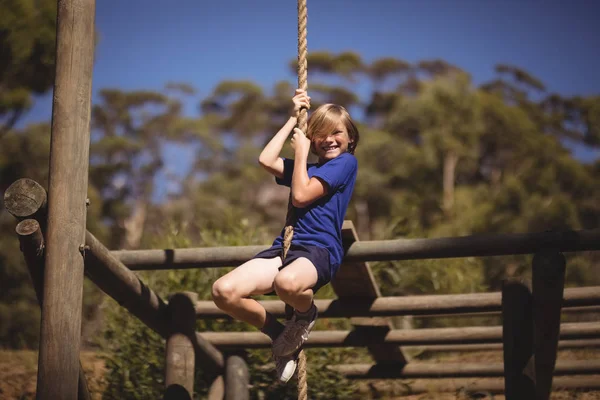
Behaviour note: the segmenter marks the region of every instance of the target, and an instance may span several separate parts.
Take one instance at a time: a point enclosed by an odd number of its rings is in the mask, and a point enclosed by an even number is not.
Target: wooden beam
[[[160,297],[140,280],[138,276],[113,257],[108,249],[101,244],[91,233],[87,231],[86,238],[86,244],[89,248],[86,260],[86,274],[96,285],[150,328],[166,339],[168,332],[168,326],[165,309],[166,305]],[[223,355],[215,348],[195,334],[196,341],[194,345],[201,362],[206,364],[209,368],[220,372],[224,367]]]
[[[468,236],[427,239],[402,239],[378,241],[362,241],[345,244],[348,248],[344,260],[348,262],[363,261],[424,259],[483,256],[497,256],[519,254],[531,254],[550,246],[561,252],[600,250],[600,229],[591,230],[513,234],[481,234]],[[235,266],[241,264],[269,246],[265,245],[256,246],[235,246],[196,248],[153,250],[128,250],[112,251],[113,255],[132,270],[146,270],[208,268]],[[5,208],[18,218],[22,215],[29,217],[44,207],[42,197],[46,194],[41,186],[32,184],[26,178],[13,182],[14,190],[5,192]],[[24,196],[32,199],[28,207],[30,214],[12,206],[14,196]],[[38,200],[34,200],[33,195],[41,196]]]
[[[42,231],[38,222],[34,219],[25,219],[17,224],[16,229],[19,238],[21,251],[23,252],[24,257],[40,307],[43,305],[43,271],[45,259],[44,254],[44,240]],[[91,398],[84,370],[80,360],[79,365],[78,388],[78,400],[90,400]]]
[[[37,388],[37,399],[72,399],[77,397],[80,364],[79,365],[84,267],[83,256],[79,247],[84,244],[86,225],[86,200],[88,184],[92,74],[94,53],[95,0],[59,0],[57,7],[56,68],[54,87],[50,155],[48,206],[48,227],[46,235],[46,255],[44,279],[44,300],[42,309]]]
[[[502,342],[502,326],[492,327],[438,328],[416,329],[406,329],[390,330],[384,336],[374,337],[362,331],[313,331],[304,347],[366,347],[374,344],[405,345],[446,345],[453,344],[498,343]],[[271,344],[270,338],[259,332],[203,332],[198,334],[211,344],[222,349],[259,348],[269,348]],[[584,323],[567,323],[561,324],[560,338],[564,340],[585,339],[600,339],[600,322],[586,322]]]
[[[503,350],[503,343],[471,344],[466,344],[440,345],[418,346],[404,346],[403,349],[410,350],[415,350],[423,352],[464,352],[499,351]],[[600,347],[600,339],[589,339],[585,340],[563,340],[559,341],[558,348],[562,350],[569,349],[578,349],[595,348]]]
[[[401,239],[377,241],[360,241],[352,243],[349,247],[344,258],[344,262],[356,262],[402,260],[497,256],[521,254],[532,254],[548,246],[564,252],[600,250],[600,229],[575,231],[529,233],[521,234],[479,234],[470,236],[426,239]],[[239,265],[270,246],[237,246],[157,250],[131,250],[113,251],[114,255],[132,270],[145,270],[209,268]]]
[[[504,376],[504,368],[503,363],[437,363],[411,362],[403,366],[399,364],[351,364],[331,366],[330,368],[342,374],[347,378],[352,379],[412,379],[435,378],[500,377]],[[589,375],[600,374],[600,360],[565,360],[556,364],[556,375]],[[513,398],[524,398],[531,399],[531,397],[509,397]],[[514,392],[504,391],[508,396]]]
[[[394,384],[390,391],[390,385],[384,381],[374,382],[370,385],[379,393],[388,392],[393,392],[393,395],[397,396],[402,394],[411,395],[426,393],[432,394],[444,392],[459,393],[481,393],[500,394],[504,393],[504,379],[500,378],[482,378],[478,379],[464,378],[434,378],[436,379],[403,380],[400,385]],[[573,376],[557,377],[553,383],[553,388],[559,390],[600,390],[600,375],[593,375],[591,376]]]
[[[501,308],[501,292],[448,295],[426,295],[367,298],[350,298],[330,300],[314,300],[319,310],[319,318],[371,317],[409,315],[419,316],[457,314],[499,312]],[[600,305],[600,287],[569,288],[564,290],[563,306],[567,311],[573,307],[580,307]],[[206,319],[217,318],[231,318],[209,300],[196,302],[196,314],[198,318]],[[285,317],[285,304],[278,300],[261,300],[260,302],[267,311],[278,317]],[[577,311],[585,312],[584,308]],[[592,308],[590,312],[596,310]]]

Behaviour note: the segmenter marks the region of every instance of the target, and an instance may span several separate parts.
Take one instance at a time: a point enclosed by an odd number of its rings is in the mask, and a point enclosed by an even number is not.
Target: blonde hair
[[[334,104],[324,104],[319,107],[312,113],[308,119],[308,126],[306,135],[314,145],[314,138],[328,136],[336,130],[337,126],[340,121],[345,125],[349,137],[348,152],[353,155],[359,140],[359,132],[346,109],[342,106]],[[315,153],[314,147],[311,144],[311,151]]]

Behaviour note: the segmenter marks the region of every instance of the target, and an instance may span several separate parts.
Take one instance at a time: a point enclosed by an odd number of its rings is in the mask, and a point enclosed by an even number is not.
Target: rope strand
[[[298,89],[307,90],[307,9],[306,0],[298,0],[298,66],[297,70],[298,76]],[[295,210],[292,204],[291,191],[288,203],[288,209],[286,219],[286,225],[284,231],[283,251],[282,258],[285,260],[292,241],[294,231],[293,227],[296,219]],[[307,381],[307,362],[304,350],[300,350],[298,357],[298,400],[307,400],[308,396]],[[307,109],[301,108],[299,112],[297,127],[306,134],[307,130]]]

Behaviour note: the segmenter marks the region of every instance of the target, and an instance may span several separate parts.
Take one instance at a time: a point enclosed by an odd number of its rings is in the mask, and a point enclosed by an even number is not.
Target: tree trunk
[[[123,221],[123,226],[125,230],[123,241],[121,245],[122,249],[130,250],[139,248],[143,232],[147,214],[148,203],[144,198],[136,201],[131,215]]]
[[[455,152],[450,150],[445,154],[443,172],[443,207],[444,213],[448,218],[452,215],[454,199],[455,172],[459,157]]]
[[[355,208],[357,215],[357,230],[360,237],[364,237],[364,240],[370,240],[371,236],[371,222],[369,214],[369,209],[368,202],[363,200],[358,200],[355,204]]]

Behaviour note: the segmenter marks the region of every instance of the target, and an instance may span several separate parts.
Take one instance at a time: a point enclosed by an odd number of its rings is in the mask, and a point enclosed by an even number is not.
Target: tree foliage
[[[353,52],[332,53],[323,51],[309,54],[309,89],[314,106],[331,101],[348,107],[360,127],[361,141],[356,153],[360,165],[358,179],[347,217],[355,222],[361,240],[409,237],[437,237],[504,232],[509,233],[598,228],[600,221],[600,161],[590,162],[574,157],[570,145],[596,150],[600,142],[600,96],[565,97],[549,92],[545,84],[528,71],[506,64],[498,64],[495,79],[476,86],[465,70],[435,58],[411,64],[389,56],[367,62]],[[202,97],[188,84],[170,82],[160,91],[102,88],[92,110],[88,228],[111,248],[158,248],[269,243],[282,227],[289,191],[278,186],[256,165],[259,152],[288,116],[294,85],[285,80],[265,89],[250,81],[224,81]],[[24,0],[10,3],[0,16],[0,122],[0,188],[3,192],[16,179],[29,176],[46,186],[50,127],[45,123],[14,130],[14,123],[36,95],[49,89],[52,79],[55,11],[50,1]],[[121,398],[156,398],[162,387],[163,342],[90,288],[86,287],[85,326],[100,326],[97,321],[108,321],[98,345],[107,351],[108,380],[107,399],[119,392]],[[444,261],[385,262],[373,266],[384,295],[478,292],[498,289],[506,276],[526,276],[531,272],[529,255]],[[0,346],[35,346],[39,310],[13,233],[15,221],[1,209],[0,227],[6,234],[0,242]],[[141,274],[163,298],[173,291],[195,290],[208,299],[210,285],[223,270]],[[356,361],[356,353],[315,351],[311,362],[323,379],[311,379],[312,395],[319,398],[342,398],[350,386],[335,385],[340,392],[326,391],[337,378],[323,368],[329,360]],[[568,285],[598,284],[598,256],[593,254],[569,255]],[[271,371],[252,366],[253,394],[274,399],[292,389],[273,385]],[[186,176],[169,174],[165,150],[169,146],[194,151]],[[199,323],[199,330],[241,330],[249,327],[235,322],[209,321]],[[153,198],[165,180],[174,189],[160,202]],[[269,362],[266,352],[250,352],[247,356],[255,365]],[[184,115],[184,103],[198,102],[198,115]],[[198,393],[206,391],[207,379],[199,370]],[[325,289],[320,296],[334,295]],[[287,146],[283,155],[292,156]]]

